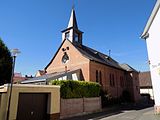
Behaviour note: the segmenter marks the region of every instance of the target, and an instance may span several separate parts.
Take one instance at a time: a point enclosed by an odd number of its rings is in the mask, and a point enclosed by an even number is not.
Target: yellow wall
[[[0,120],[5,120],[6,118],[7,109],[6,111],[7,105],[7,95],[8,94],[4,93],[1,95],[1,99],[0,110]]]
[[[60,88],[59,86],[47,85],[31,85],[25,84],[27,85],[18,84],[14,84],[13,86],[11,99],[10,110],[10,115],[9,119],[12,120],[16,120],[17,112],[18,105],[19,93],[45,93],[49,94],[48,97],[48,101],[47,114],[51,114],[60,113]],[[6,93],[5,91],[1,92],[2,94],[1,98],[0,115],[0,120],[5,120],[6,117],[7,107],[8,102],[6,102],[8,99],[8,97],[7,97],[10,90],[11,89],[7,89]],[[8,88],[6,84],[3,89]]]

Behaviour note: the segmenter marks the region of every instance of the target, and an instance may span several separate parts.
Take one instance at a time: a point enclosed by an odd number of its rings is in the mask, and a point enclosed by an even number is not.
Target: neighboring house
[[[139,74],[137,71],[127,64],[120,64],[112,58],[109,56],[96,50],[84,45],[82,40],[83,32],[78,29],[78,25],[77,23],[74,9],[72,9],[72,10],[68,26],[65,30],[62,31],[62,42],[60,46],[55,54],[49,63],[45,68],[45,75],[26,81],[23,81],[23,83],[31,83],[37,84],[42,83],[42,84],[46,83],[47,84],[49,80],[53,80],[57,79],[60,80],[64,79],[66,80],[70,79],[75,80],[81,80],[95,82],[101,84],[103,90],[107,92],[109,94],[114,98],[118,98],[122,96],[123,92],[127,90],[130,94],[133,101],[138,101],[140,98],[139,84],[138,75]]]
[[[157,0],[157,1],[153,10],[150,16],[142,34],[141,37],[142,38],[146,40],[148,53],[149,63],[151,75],[152,82],[154,94],[155,106],[155,111],[156,113],[160,113],[160,81],[160,56],[159,52],[160,44],[160,33],[159,29],[160,23],[160,9],[159,11],[160,5],[160,0]]]
[[[143,94],[149,94],[151,99],[154,100],[153,90],[152,85],[150,73],[150,71],[145,71],[147,72],[140,72],[139,75],[140,91],[140,93]]]
[[[79,80],[83,79],[81,74],[81,70],[79,69],[75,70],[70,70],[59,72],[57,72],[45,74],[41,76],[36,77],[20,82],[23,84],[34,84],[41,85],[50,84],[49,82],[52,80],[67,80],[65,79],[70,80]]]
[[[45,75],[45,71],[43,70],[38,70],[35,76],[36,77],[40,76]]]
[[[14,73],[13,82],[14,83],[20,83],[22,81],[26,80],[27,78],[22,76],[22,74],[20,73]]]

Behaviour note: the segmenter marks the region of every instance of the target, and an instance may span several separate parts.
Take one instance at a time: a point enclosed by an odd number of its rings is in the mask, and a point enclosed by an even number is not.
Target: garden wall
[[[100,111],[101,111],[101,97],[95,97],[93,98],[82,98],[66,99],[61,99],[60,115],[60,118],[65,118],[74,116],[86,114],[95,112]]]

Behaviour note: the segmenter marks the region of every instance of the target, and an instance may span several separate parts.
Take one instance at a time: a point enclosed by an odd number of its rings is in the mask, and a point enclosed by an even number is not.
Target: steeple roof
[[[71,28],[72,27],[76,29],[78,29],[78,25],[77,24],[75,12],[74,8],[72,8],[70,19],[68,25],[67,29],[68,28]]]

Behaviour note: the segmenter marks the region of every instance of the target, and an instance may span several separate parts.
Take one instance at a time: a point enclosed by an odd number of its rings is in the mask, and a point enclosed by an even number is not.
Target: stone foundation
[[[160,114],[160,106],[156,106],[155,104],[154,109],[155,114]]]

